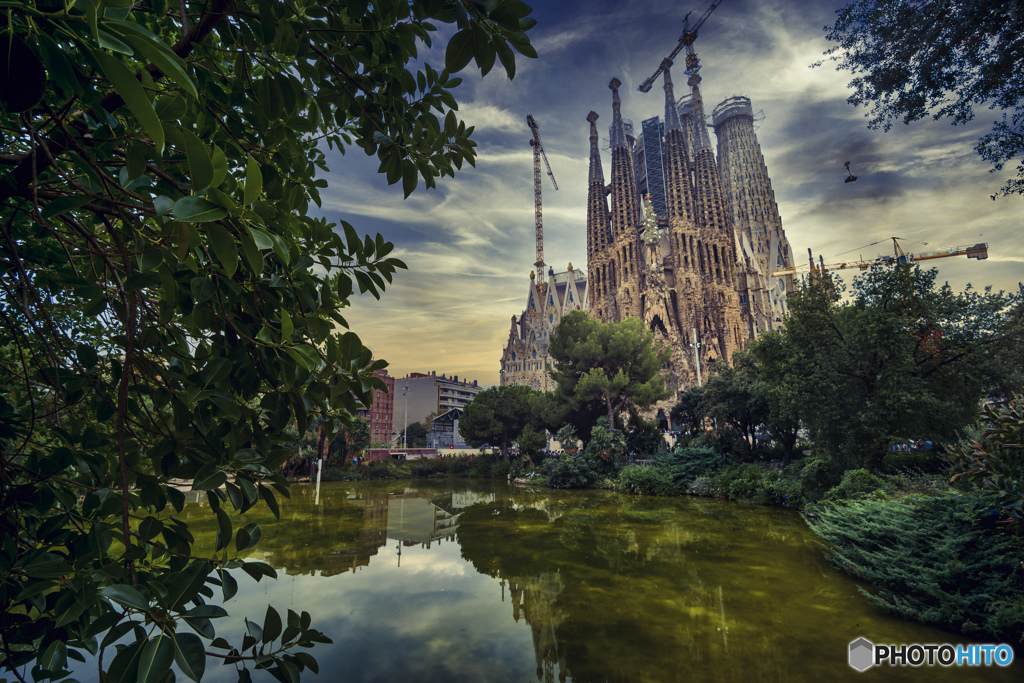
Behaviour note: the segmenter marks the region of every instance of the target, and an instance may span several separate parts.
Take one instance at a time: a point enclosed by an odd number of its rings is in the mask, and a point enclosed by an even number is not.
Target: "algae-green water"
[[[794,511],[708,499],[635,497],[603,491],[554,491],[458,481],[452,482],[337,483],[294,486],[277,522],[263,506],[235,519],[260,523],[264,538],[249,557],[270,563],[280,578],[255,583],[238,570],[239,594],[225,605],[234,621],[216,620],[218,634],[239,640],[244,615],[261,621],[267,605],[311,613],[314,626],[334,640],[311,649],[322,671],[303,680],[354,681],[838,681],[884,680],[1021,681],[1021,662],[1009,667],[874,667],[860,674],[847,664],[848,644],[859,637],[886,644],[974,642],[961,636],[890,616],[858,593],[857,582],[828,564],[816,537]],[[199,547],[213,542],[215,526],[208,509],[193,503],[180,515],[191,524]],[[235,681],[232,666],[220,667],[211,659],[204,681]]]

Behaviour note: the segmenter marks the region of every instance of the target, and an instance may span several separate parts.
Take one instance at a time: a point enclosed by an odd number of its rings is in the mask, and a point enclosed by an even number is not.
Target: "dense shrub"
[[[599,476],[585,455],[563,453],[557,458],[553,460],[547,480],[547,485],[554,488],[591,488]]]
[[[768,472],[763,479],[764,490],[760,497],[764,503],[793,508],[801,507],[807,502],[803,495],[801,483],[798,479]]]
[[[510,462],[505,460],[500,454],[488,453],[483,453],[472,458],[468,468],[468,476],[476,478],[507,479],[511,466]]]
[[[749,449],[747,443],[740,434],[727,426],[719,429],[698,435],[690,443],[691,448],[709,448],[725,455],[738,456],[747,454]]]
[[[672,453],[660,455],[655,458],[656,467],[666,472],[677,491],[684,492],[692,488],[691,484],[698,477],[711,475],[728,464],[729,459],[721,453],[709,448],[684,448],[675,448]]]
[[[757,464],[737,464],[719,471],[714,478],[714,485],[719,494],[730,499],[766,503],[765,479],[768,472]]]
[[[366,478],[373,480],[399,479],[407,476],[407,473],[401,469],[399,465],[390,460],[380,460],[370,462],[366,467]]]
[[[986,407],[983,416],[984,431],[979,438],[950,450],[956,474],[954,479],[965,479],[982,491],[991,504],[1002,512],[1004,523],[1008,529],[1024,535],[1024,397],[1017,396],[1005,407]]]
[[[339,481],[358,480],[363,478],[362,474],[354,469],[335,466],[330,466],[323,469],[320,480],[324,482]],[[315,474],[312,480],[315,481]]]
[[[414,462],[411,469],[413,477],[418,478],[443,477],[465,475],[470,469],[470,459],[467,455],[463,457],[442,457],[419,460]]]
[[[787,472],[795,473],[800,482],[803,497],[808,501],[817,501],[830,489],[838,484],[841,480],[843,472],[840,465],[834,460],[823,457],[811,457],[787,467]]]
[[[1024,550],[1022,540],[997,529],[997,518],[981,496],[973,495],[919,496],[914,499],[849,501],[817,510],[807,521],[813,530],[831,545],[826,554],[832,562],[852,575],[873,585],[876,591],[861,590],[872,602],[901,616],[961,632],[972,637],[1024,643],[1024,567],[1020,566]]]
[[[623,468],[620,472],[615,485],[617,489],[630,493],[645,495],[668,495],[674,492],[673,483],[667,472],[656,467],[631,465]]]
[[[881,472],[888,474],[896,474],[903,471],[912,470],[927,474],[945,473],[949,468],[949,463],[940,450],[934,449],[929,451],[897,451],[887,454],[882,460]]]
[[[589,465],[600,474],[615,477],[624,463],[626,451],[626,438],[621,430],[612,431],[608,419],[602,416],[597,422],[591,433],[591,439],[584,449]]]
[[[705,475],[701,475],[694,479],[690,485],[690,491],[695,494],[701,496],[713,497],[717,495],[713,477]]]
[[[839,484],[831,488],[823,495],[822,500],[835,501],[835,500],[862,499],[877,491],[893,487],[877,475],[872,474],[866,469],[861,468],[845,472]]]

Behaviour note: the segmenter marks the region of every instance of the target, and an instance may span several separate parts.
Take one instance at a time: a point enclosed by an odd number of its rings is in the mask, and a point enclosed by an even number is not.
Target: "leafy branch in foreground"
[[[524,31],[533,26],[529,7],[518,1],[411,0],[321,5],[311,0],[97,1],[64,5],[36,0],[11,0],[0,38],[0,543],[0,668],[18,680],[59,680],[91,654],[103,680],[173,681],[170,662],[198,682],[210,656],[235,663],[246,681],[250,663],[288,682],[316,662],[293,649],[328,640],[310,627],[308,615],[268,613],[237,649],[216,636],[212,621],[226,613],[209,601],[234,595],[237,575],[274,576],[273,568],[238,557],[262,535],[254,524],[235,529],[231,514],[264,502],[276,516],[288,484],[278,473],[296,433],[320,419],[328,436],[384,385],[372,373],[381,367],[341,315],[356,291],[379,296],[403,264],[385,239],[308,215],[328,183],[317,174],[329,170],[324,148],[357,146],[378,158],[380,172],[409,195],[421,181],[428,188],[476,158],[471,127],[456,116],[455,73],[473,60],[486,73],[498,59],[511,77],[515,51],[535,57]],[[169,512],[184,507],[181,481],[205,494],[218,526],[215,549],[197,548],[187,526]],[[431,45],[437,23],[456,24],[442,70],[424,63],[417,51]]]

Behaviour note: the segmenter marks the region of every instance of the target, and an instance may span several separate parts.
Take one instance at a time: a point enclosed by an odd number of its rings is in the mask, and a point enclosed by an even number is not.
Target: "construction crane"
[[[855,268],[866,270],[874,266],[889,265],[905,265],[909,263],[965,255],[971,259],[984,260],[988,258],[988,243],[979,243],[917,254],[906,253],[899,244],[897,237],[891,237],[894,249],[893,256],[882,255],[874,259],[843,262],[826,265],[819,256],[819,264],[815,265],[812,256],[808,264],[778,270],[771,272],[771,277],[778,277],[808,273],[819,274],[829,270],[835,270]],[[881,240],[865,246],[871,246],[885,240]]]
[[[687,23],[692,10],[684,18],[684,32],[680,37],[678,45],[662,63],[654,74],[639,86],[638,90],[645,93],[650,91],[655,81],[667,65],[671,66],[672,62],[679,52],[685,48],[687,52],[686,62],[688,75],[694,76],[700,70],[699,61],[696,57],[693,46],[698,30],[716,8],[721,4],[722,0],[714,0],[696,22],[692,28],[688,27]]]
[[[543,232],[541,186],[540,160],[543,156],[544,163],[555,190],[559,190],[545,152],[541,144],[538,125],[531,114],[527,114],[527,122],[533,134],[533,139],[529,142],[533,149],[535,208],[536,236],[536,283],[541,286],[545,281],[543,247]]]

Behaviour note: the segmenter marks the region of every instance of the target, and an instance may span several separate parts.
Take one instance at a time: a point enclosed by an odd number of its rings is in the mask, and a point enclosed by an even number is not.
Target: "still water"
[[[277,522],[264,507],[239,517],[261,524],[264,539],[250,555],[277,568],[279,580],[255,583],[238,570],[239,594],[225,605],[234,619],[247,615],[261,622],[267,605],[311,613],[314,625],[335,641],[310,650],[320,663],[320,681],[799,681],[892,680],[1021,681],[1021,662],[1009,668],[874,668],[859,674],[846,665],[848,643],[861,635],[876,643],[968,643],[959,636],[887,616],[858,593],[856,582],[828,565],[816,540],[796,512],[699,498],[640,498],[600,491],[570,492],[482,483],[432,482],[340,483],[294,486]],[[215,529],[207,508],[191,503],[181,515],[193,526],[198,546],[213,544]],[[211,659],[204,681],[234,681],[233,667],[218,667]],[[218,634],[240,642],[241,624],[217,623]]]

